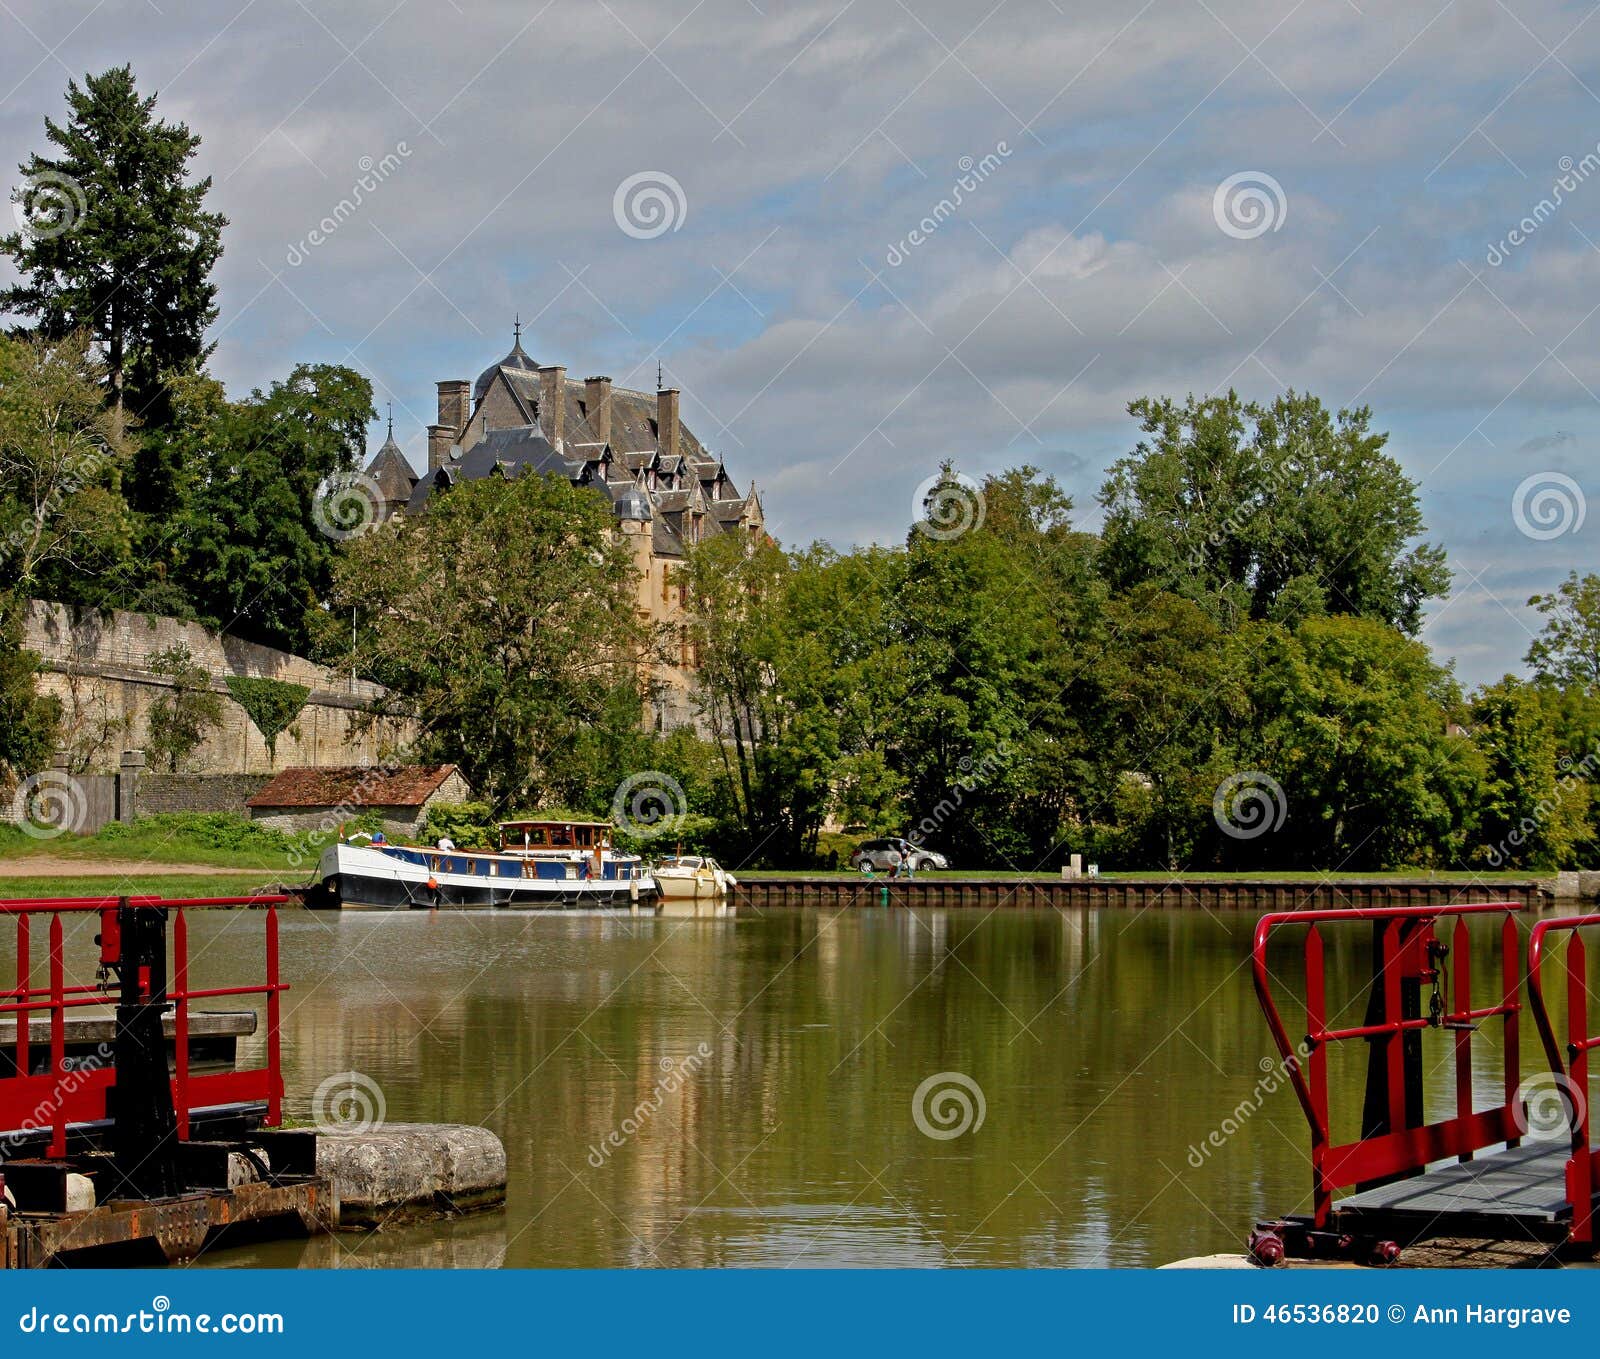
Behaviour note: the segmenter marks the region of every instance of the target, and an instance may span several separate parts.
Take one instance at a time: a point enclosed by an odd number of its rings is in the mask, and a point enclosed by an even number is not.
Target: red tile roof
[[[452,764],[428,766],[387,766],[297,767],[281,771],[245,803],[249,807],[318,807],[421,806],[458,768]]]

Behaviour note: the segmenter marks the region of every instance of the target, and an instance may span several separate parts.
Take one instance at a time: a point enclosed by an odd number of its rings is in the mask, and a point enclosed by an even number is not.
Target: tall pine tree
[[[211,271],[221,253],[220,235],[227,219],[203,208],[211,178],[190,182],[188,165],[201,141],[182,124],[169,124],[154,117],[155,96],[140,97],[130,66],[122,66],[68,85],[66,123],[45,119],[46,136],[56,154],[33,154],[20,168],[23,179],[14,196],[25,226],[0,240],[0,249],[14,260],[23,280],[0,293],[0,308],[35,319],[38,330],[51,339],[86,329],[103,349],[111,404],[120,417],[129,403],[137,416],[160,394],[163,373],[199,366],[209,352],[204,333],[217,314]]]

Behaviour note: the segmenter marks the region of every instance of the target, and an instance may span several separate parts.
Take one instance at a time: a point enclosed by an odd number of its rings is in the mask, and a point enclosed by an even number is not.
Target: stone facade
[[[199,624],[120,611],[101,613],[36,601],[28,608],[23,645],[42,657],[39,691],[59,697],[63,710],[62,740],[73,772],[109,772],[118,768],[121,751],[145,746],[152,702],[173,689],[173,680],[150,669],[154,657],[177,646],[186,647],[195,664],[209,673],[211,689],[222,697],[222,721],[184,762],[184,773],[266,774],[290,765],[341,765],[380,762],[411,734],[405,724],[387,721],[365,730],[359,720],[385,692],[380,686],[341,675],[291,654],[208,631]],[[278,736],[273,751],[227,689],[228,676],[275,679],[303,685],[311,691],[299,716]]]
[[[701,725],[693,699],[697,660],[683,633],[685,590],[680,578],[691,546],[716,534],[764,535],[764,512],[756,487],[740,493],[720,458],[712,456],[679,417],[680,395],[674,388],[648,393],[615,386],[609,377],[569,378],[564,366],[536,364],[521,348],[519,329],[511,352],[481,373],[474,384],[457,378],[437,383],[437,422],[428,428],[428,469],[422,476],[412,473],[391,433],[366,470],[382,498],[384,514],[423,512],[429,499],[454,483],[496,473],[559,472],[608,496],[618,520],[618,531],[631,543],[638,573],[638,608],[642,617],[669,628],[673,663],[652,671],[653,726],[658,730]]]

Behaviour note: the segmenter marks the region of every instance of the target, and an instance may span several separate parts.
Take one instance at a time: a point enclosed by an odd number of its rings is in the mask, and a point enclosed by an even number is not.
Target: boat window
[[[579,847],[588,848],[593,846],[593,828],[586,826],[574,827],[576,843]]]
[[[567,825],[551,826],[549,830],[550,837],[549,842],[552,847],[571,847],[573,843],[572,836],[572,827]]]

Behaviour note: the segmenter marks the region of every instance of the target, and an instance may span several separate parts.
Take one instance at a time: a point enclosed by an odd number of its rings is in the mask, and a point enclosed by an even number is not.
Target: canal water
[[[284,912],[282,938],[287,1114],[485,1124],[505,1142],[510,1174],[506,1209],[457,1221],[228,1251],[201,1262],[221,1266],[1146,1266],[1240,1247],[1253,1220],[1309,1206],[1308,1131],[1291,1089],[1273,1075],[1273,1054],[1251,989],[1248,959],[1254,914],[1205,912],[781,910],[718,918]],[[222,985],[259,976],[262,914],[197,912],[191,932],[193,985]],[[1330,1003],[1359,1025],[1369,937],[1353,930],[1329,937]],[[1336,1138],[1353,1136],[1363,1079],[1364,1044],[1333,1063],[1334,1104],[1349,1115]],[[1455,1085],[1446,1039],[1426,1036],[1430,1117],[1446,1112]],[[1284,1014],[1297,1038],[1298,931],[1273,958],[1285,981]],[[1476,1072],[1481,1105],[1493,1102],[1501,1081],[1496,1020]],[[1474,975],[1498,977],[1495,928],[1474,926]],[[319,1083],[342,1076],[313,1108]]]

